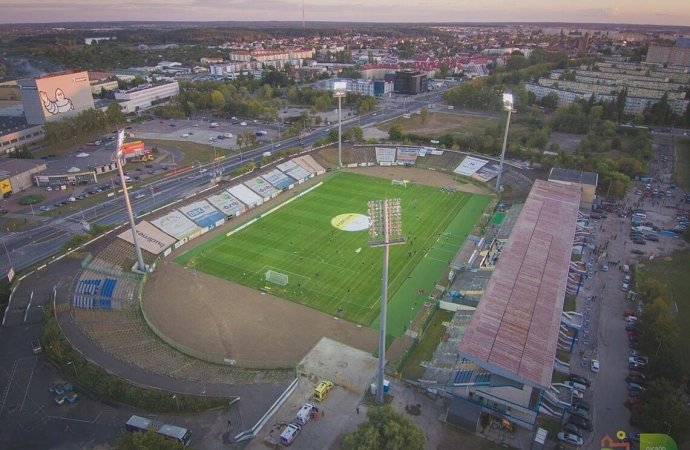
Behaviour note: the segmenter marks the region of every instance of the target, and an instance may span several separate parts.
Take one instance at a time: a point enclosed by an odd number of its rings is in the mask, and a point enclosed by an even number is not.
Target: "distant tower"
[[[303,28],[305,28],[305,19],[304,4],[304,0],[302,0],[302,8],[303,24]]]

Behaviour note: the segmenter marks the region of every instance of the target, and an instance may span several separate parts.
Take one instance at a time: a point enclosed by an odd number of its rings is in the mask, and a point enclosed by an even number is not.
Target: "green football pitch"
[[[215,276],[254,288],[264,290],[278,296],[366,326],[377,326],[380,307],[383,248],[368,248],[367,201],[388,198],[401,198],[402,227],[406,243],[390,247],[389,268],[389,326],[393,335],[401,335],[410,317],[424,302],[418,290],[423,288],[428,294],[439,279],[490,201],[490,197],[457,192],[451,193],[432,187],[410,184],[406,187],[392,185],[390,180],[343,172],[323,178],[323,183],[298,198],[299,188],[282,195],[277,200],[283,202],[289,199],[293,201],[262,215],[240,230],[228,235],[224,234],[179,256],[175,262]],[[270,270],[287,276],[287,285],[266,281],[266,273]],[[395,294],[403,285],[408,290],[407,295]]]

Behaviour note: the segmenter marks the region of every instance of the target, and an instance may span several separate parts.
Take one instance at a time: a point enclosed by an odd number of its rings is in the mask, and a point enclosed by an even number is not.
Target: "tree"
[[[219,110],[225,103],[225,98],[223,94],[218,90],[216,90],[211,93],[211,107],[215,110]]]
[[[668,381],[662,379],[651,382],[642,397],[642,406],[639,411],[635,414],[635,418],[642,426],[641,432],[666,432],[671,427],[670,435],[677,442],[684,442],[690,433],[690,429],[686,426],[690,419],[690,414],[679,396],[676,388]]]
[[[425,105],[421,110],[420,115],[422,123],[422,124],[426,124],[430,115],[429,110]]]
[[[404,137],[404,131],[401,125],[393,125],[389,130],[388,135],[389,133],[389,138],[392,140],[402,140]]]
[[[152,430],[145,433],[131,433],[124,430],[115,442],[115,450],[136,450],[145,449],[174,450],[193,450],[193,447],[185,447],[183,443],[158,434]]]
[[[343,132],[343,141],[349,141],[354,144],[358,142],[362,142],[364,140],[363,131],[361,127],[357,126],[354,126],[349,128]]]
[[[346,434],[343,439],[343,449],[348,450],[423,450],[426,441],[426,437],[422,429],[417,426],[412,420],[396,411],[389,405],[371,407],[367,412],[368,421],[359,425],[356,431]]]

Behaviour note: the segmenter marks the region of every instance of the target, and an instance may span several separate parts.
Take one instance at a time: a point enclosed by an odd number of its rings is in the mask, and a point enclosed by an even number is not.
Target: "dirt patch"
[[[549,140],[547,144],[546,149],[550,149],[551,145],[558,144],[563,151],[570,153],[575,153],[577,148],[584,137],[584,135],[564,133],[560,132],[552,132]]]
[[[448,133],[456,135],[463,135],[467,133],[479,134],[483,134],[486,128],[496,125],[498,118],[490,114],[465,114],[432,112],[429,116],[426,122],[422,122],[421,114],[411,114],[409,119],[401,118],[381,124],[377,128],[387,134],[389,129],[394,125],[401,125],[405,133],[421,134],[427,136],[434,136]]]

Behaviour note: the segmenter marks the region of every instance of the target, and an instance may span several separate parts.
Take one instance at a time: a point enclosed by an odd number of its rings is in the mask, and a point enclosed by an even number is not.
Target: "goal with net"
[[[265,274],[265,278],[267,282],[270,282],[282,286],[286,286],[288,283],[288,275],[272,270],[268,270]]]
[[[397,180],[393,179],[391,184],[393,185],[397,185],[407,187],[407,185],[409,182],[409,180]]]

